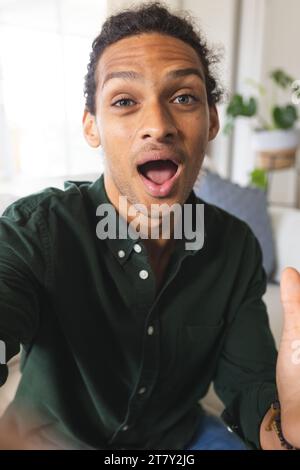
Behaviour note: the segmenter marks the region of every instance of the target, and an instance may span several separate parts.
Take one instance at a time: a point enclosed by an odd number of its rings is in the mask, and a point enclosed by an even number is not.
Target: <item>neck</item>
[[[141,235],[145,245],[150,252],[158,256],[168,251],[171,246],[173,246],[174,238],[174,228],[177,220],[174,214],[163,213],[159,212],[156,216],[150,211],[146,209],[146,213],[137,210],[135,204],[131,204],[127,197],[121,195],[111,180],[110,176],[104,175],[104,185],[108,198],[120,216],[134,229]],[[165,224],[163,224],[164,216],[165,218]]]

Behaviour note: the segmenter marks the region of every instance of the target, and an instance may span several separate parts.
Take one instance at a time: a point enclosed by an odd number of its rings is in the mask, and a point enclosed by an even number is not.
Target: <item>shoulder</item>
[[[40,191],[18,199],[6,208],[2,215],[1,220],[9,219],[18,222],[30,219],[37,219],[61,209],[66,211],[74,209],[83,202],[83,196],[84,188],[90,185],[90,182],[75,182],[69,181],[65,183],[65,190],[53,187],[46,188]]]
[[[263,265],[263,257],[260,244],[255,234],[248,224],[244,221],[222,209],[201,199],[197,198],[198,202],[204,204],[205,245],[207,254],[216,262],[219,261],[223,267],[227,265],[229,269],[228,274],[229,278],[234,272],[240,276],[251,277],[254,271],[260,270]]]

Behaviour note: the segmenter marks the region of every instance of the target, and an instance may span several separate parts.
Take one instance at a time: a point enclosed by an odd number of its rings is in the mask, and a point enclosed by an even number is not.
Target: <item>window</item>
[[[29,179],[97,172],[100,173],[102,168],[100,151],[91,149],[84,140],[81,121],[84,106],[83,87],[92,40],[99,32],[106,15],[106,2],[101,0],[0,0],[0,166],[0,179],[14,178]]]

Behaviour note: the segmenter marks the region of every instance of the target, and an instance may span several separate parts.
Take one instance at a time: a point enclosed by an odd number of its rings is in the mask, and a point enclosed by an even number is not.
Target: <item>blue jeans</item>
[[[185,450],[246,450],[248,449],[241,439],[234,433],[229,431],[224,423],[217,417],[210,415],[204,414],[199,426],[194,436],[184,449]]]

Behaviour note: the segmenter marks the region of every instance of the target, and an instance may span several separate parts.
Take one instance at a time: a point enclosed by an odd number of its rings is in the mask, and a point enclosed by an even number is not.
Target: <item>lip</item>
[[[181,174],[182,170],[182,165],[176,162],[177,166],[177,168],[176,172],[173,176],[173,177],[168,180],[167,181],[160,185],[153,182],[146,178],[142,173],[138,172],[141,179],[148,193],[153,197],[167,197],[171,193]]]
[[[150,151],[152,152],[147,152],[143,153],[141,157],[137,162],[137,166],[143,165],[144,164],[150,161],[165,160],[170,160],[174,162],[178,167],[182,161],[180,157],[177,155],[173,153],[164,151]]]

